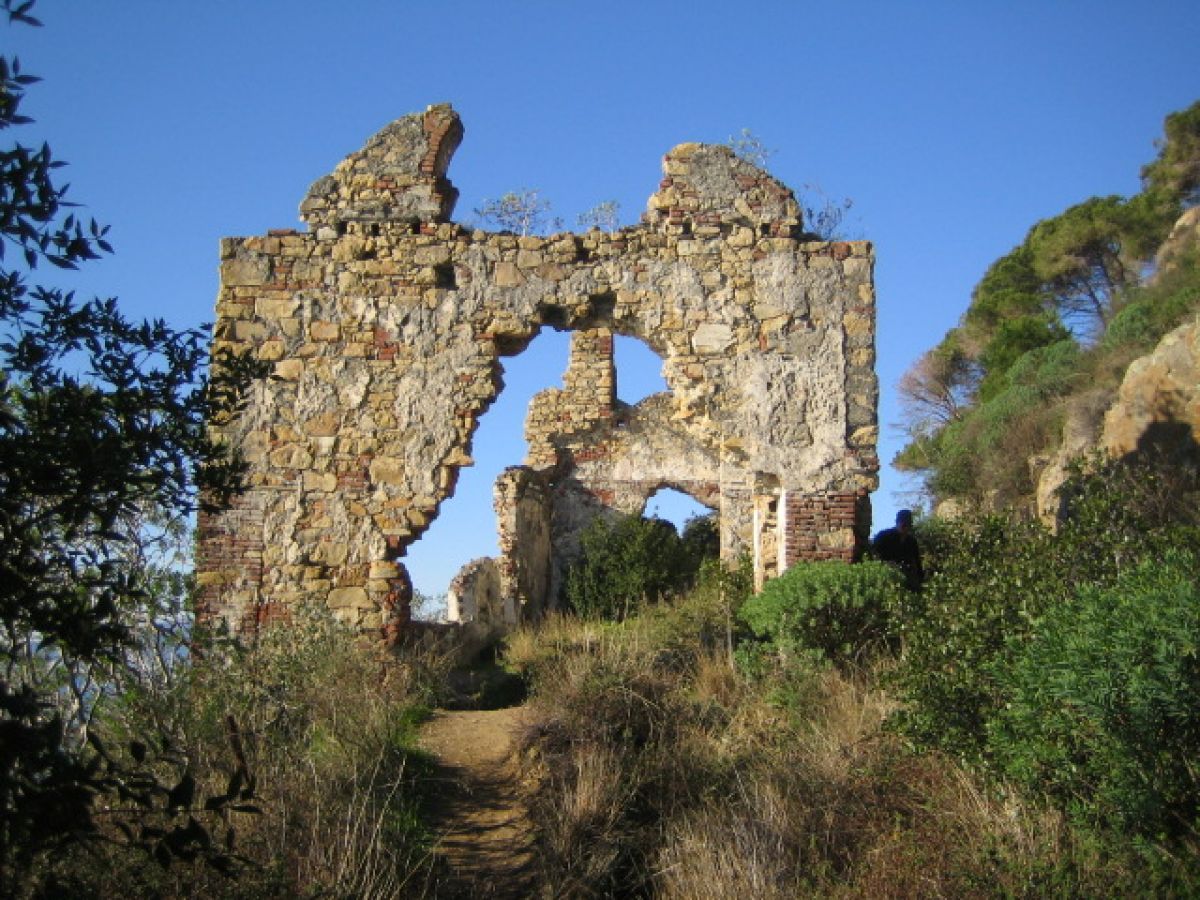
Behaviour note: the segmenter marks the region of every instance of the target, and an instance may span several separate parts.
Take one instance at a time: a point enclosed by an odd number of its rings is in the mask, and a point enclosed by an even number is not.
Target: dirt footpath
[[[449,872],[446,881],[438,886],[437,897],[522,898],[534,896],[532,830],[519,790],[513,755],[515,730],[519,724],[522,707],[483,711],[438,711],[423,729],[420,745],[437,759],[439,786],[432,809],[433,825],[440,837],[436,852],[447,861]]]

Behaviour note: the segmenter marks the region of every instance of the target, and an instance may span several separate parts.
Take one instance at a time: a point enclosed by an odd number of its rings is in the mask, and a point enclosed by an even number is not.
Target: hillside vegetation
[[[934,573],[920,594],[906,591],[898,574],[876,563],[798,564],[753,598],[735,576],[713,572],[691,593],[619,623],[565,618],[513,636],[506,659],[531,682],[533,716],[525,738],[525,763],[540,785],[533,798],[548,897],[1003,897],[1192,896],[1200,886],[1197,815],[1200,810],[1200,598],[1195,475],[1172,468],[1097,463],[1068,482],[1069,515],[1057,535],[1028,520],[994,514],[960,522],[924,521],[921,534]]]
[[[1072,404],[1101,412],[1110,402],[1130,361],[1149,352],[1163,335],[1200,309],[1200,275],[1195,244],[1175,254],[1168,265],[1155,266],[1155,257],[1183,211],[1200,201],[1200,102],[1167,117],[1157,158],[1142,169],[1143,191],[1132,197],[1093,197],[1033,226],[1019,246],[991,265],[975,289],[961,322],[907,371],[899,385],[908,443],[893,462],[899,468],[919,474],[933,503],[954,499],[972,506],[1033,508],[1038,458],[1053,453],[1061,441],[1064,420]]]
[[[536,896],[693,898],[1194,896],[1200,888],[1200,553],[1197,478],[1173,465],[1094,462],[1067,482],[1068,515],[1056,534],[1028,519],[998,515],[919,523],[931,575],[921,592],[907,591],[898,573],[876,562],[799,564],[752,597],[746,571],[726,571],[710,560],[690,590],[549,619],[508,636],[499,662],[529,688],[518,761],[534,831]],[[455,897],[456,879],[437,856],[430,804],[445,790],[414,741],[426,709],[445,701],[446,660],[409,646],[384,659],[318,611],[300,612],[289,629],[270,632],[253,648],[210,641],[203,661],[176,666],[172,678],[129,682],[99,710],[91,726],[115,758],[149,757],[170,772],[174,759],[137,743],[139,734],[170,734],[172,757],[185,760],[192,787],[154,812],[115,809],[98,819],[99,838],[33,854],[5,870],[16,896],[294,897]],[[605,552],[621,556],[623,541],[641,545],[637,528],[613,528]],[[245,792],[246,801],[208,811],[198,798]],[[146,853],[153,839],[178,843],[171,853]]]

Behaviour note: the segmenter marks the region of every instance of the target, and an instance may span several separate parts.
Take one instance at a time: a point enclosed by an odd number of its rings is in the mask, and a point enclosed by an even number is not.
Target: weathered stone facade
[[[521,353],[543,326],[573,331],[571,360],[562,389],[543,392],[530,404],[528,465],[507,470],[496,487],[502,554],[495,567],[506,617],[530,616],[552,603],[576,534],[590,517],[611,510],[637,512],[656,489],[673,486],[719,512],[723,554],[751,551],[764,578],[801,558],[850,558],[866,534],[870,492],[877,486],[873,258],[869,242],[821,242],[803,234],[799,207],[788,188],[719,145],[682,144],[663,158],[664,177],[640,225],[615,232],[524,236],[467,229],[450,221],[456,195],[445,170],[464,132],[448,105],[392,123],[313,186],[300,208],[309,229],[223,240],[214,348],[247,351],[273,364],[272,376],[254,385],[248,407],[233,420],[213,426],[250,461],[249,490],[229,512],[200,519],[200,612],[244,629],[281,614],[302,598],[317,596],[350,623],[392,636],[406,621],[410,587],[402,562],[406,548],[424,532],[470,457],[475,426],[501,388],[499,358]],[[660,355],[668,391],[629,407],[616,401],[611,342],[614,334],[638,337]]]

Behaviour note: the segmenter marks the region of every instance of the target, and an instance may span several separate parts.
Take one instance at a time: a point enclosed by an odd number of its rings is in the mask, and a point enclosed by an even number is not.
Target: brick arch
[[[868,242],[818,242],[803,234],[798,205],[786,186],[719,146],[680,144],[663,158],[663,176],[639,225],[618,231],[524,237],[465,228],[449,220],[457,194],[445,173],[463,132],[456,113],[444,104],[393,122],[311,187],[300,209],[309,229],[223,240],[214,350],[250,353],[273,365],[272,377],[256,386],[246,410],[212,427],[248,458],[249,489],[227,513],[201,518],[198,537],[199,615],[246,628],[312,598],[364,629],[393,634],[406,621],[407,578],[398,560],[430,523],[465,464],[478,419],[498,394],[499,357],[521,352],[544,325],[574,332],[572,342],[596,356],[614,332],[640,338],[662,357],[670,393],[618,408],[597,367],[566,391],[535,400],[528,415],[537,445],[523,473],[509,480],[522,521],[548,536],[551,570],[569,542],[572,502],[603,505],[638,479],[715,479],[720,498],[723,544],[732,548],[756,542],[755,506],[763,496],[786,496],[806,532],[777,544],[850,557],[858,537],[844,507],[862,510],[877,483],[872,250]],[[525,567],[517,549],[505,590],[554,581]],[[533,610],[547,599],[529,596],[513,608]]]

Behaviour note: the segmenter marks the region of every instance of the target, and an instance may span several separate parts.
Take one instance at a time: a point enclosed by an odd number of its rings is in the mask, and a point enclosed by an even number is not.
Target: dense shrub
[[[889,610],[900,605],[905,592],[902,575],[893,567],[874,561],[852,565],[840,562],[797,563],[781,576],[768,582],[761,593],[744,602],[738,616],[757,636],[768,639],[784,650],[813,650],[832,660],[843,662],[856,658],[881,644],[888,636]]]
[[[581,535],[581,556],[569,570],[565,583],[566,600],[580,616],[621,621],[645,604],[690,587],[704,558],[713,551],[711,519],[690,520],[682,540],[671,523],[657,518],[627,516],[611,520],[601,517],[592,521]]]
[[[1034,624],[1051,608],[1072,603],[1079,589],[1106,590],[1124,573],[1146,561],[1160,558],[1173,546],[1195,544],[1195,474],[1166,457],[1138,462],[1091,461],[1087,467],[1080,465],[1062,489],[1068,514],[1056,535],[1039,524],[1013,516],[982,516],[935,528],[936,550],[920,608],[898,625],[906,647],[895,677],[906,707],[896,720],[914,744],[978,762],[985,761],[987,723],[1010,701],[1011,687],[1007,679],[1015,650],[1031,634]]]
[[[1018,642],[1008,674],[1010,700],[989,726],[989,747],[1003,774],[1035,792],[1048,794],[1060,805],[1089,820],[1147,836],[1193,834],[1200,802],[1200,569],[1194,554],[1175,552],[1120,576],[1109,589],[1082,589],[1076,602],[1054,606],[1033,629],[1031,639]]]
[[[895,677],[907,705],[897,719],[907,735],[921,748],[936,748],[960,758],[978,759],[985,741],[984,725],[1004,700],[993,673],[996,660],[1004,654],[1010,635],[1027,633],[1032,618],[1065,594],[1050,558],[1048,533],[1035,523],[994,515],[960,523],[957,529],[942,531],[937,570],[926,582],[921,609],[915,618],[898,624],[906,647]]]
[[[1013,368],[1019,364],[1028,372],[1029,360],[1041,360],[1047,350],[1053,348],[1056,355],[1073,352],[1078,355],[1078,347],[1065,328],[1053,317],[1042,315],[1024,316],[1002,322],[997,326],[996,333],[981,355],[980,361],[987,374],[980,383],[978,394],[980,400],[987,401],[1011,384],[1018,383],[1013,377]]]
[[[1029,457],[1050,447],[1061,433],[1061,415],[1058,400],[1082,380],[1079,347],[1073,340],[1064,340],[1026,352],[990,382],[990,390],[963,417],[940,431],[932,443],[936,462],[928,484],[936,495],[987,499],[989,507],[1016,503],[1033,495],[1033,484],[1028,463]]]
[[[1100,343],[1102,349],[1110,350],[1120,347],[1128,347],[1135,351],[1145,352],[1154,346],[1160,338],[1200,307],[1200,252],[1193,250],[1175,262],[1174,268],[1152,284],[1130,292],[1124,305],[1111,321]]]

